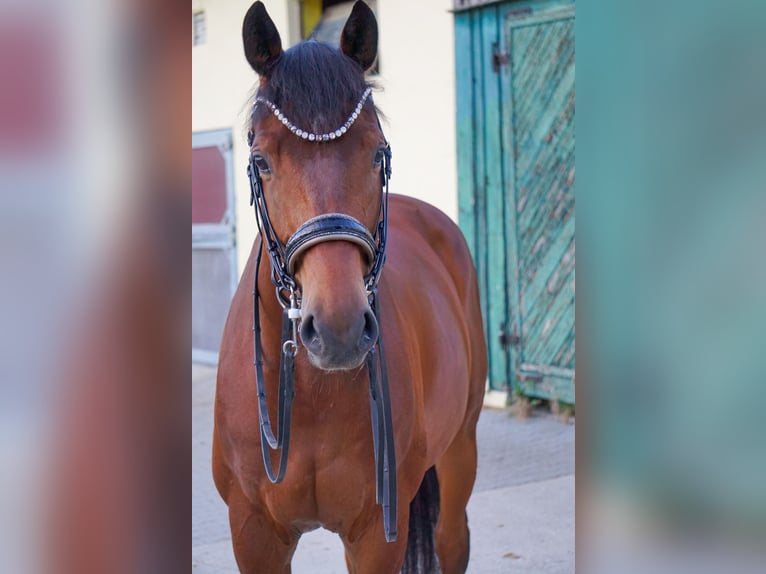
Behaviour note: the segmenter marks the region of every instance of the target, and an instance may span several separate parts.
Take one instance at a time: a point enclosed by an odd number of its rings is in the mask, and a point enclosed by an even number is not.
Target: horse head
[[[249,10],[243,23],[243,39],[246,58],[260,78],[251,120],[251,162],[258,171],[263,197],[275,238],[293,254],[285,264],[301,295],[300,335],[312,365],[326,371],[358,368],[378,338],[378,322],[370,307],[368,275],[376,257],[375,245],[363,237],[376,238],[382,205],[382,172],[388,149],[364,74],[377,57],[377,25],[373,12],[362,2],[357,2],[342,32],[340,50],[312,40],[283,51],[278,31],[261,2],[256,2]],[[326,235],[303,242],[298,249],[290,250],[304,223],[329,214],[341,216],[340,222],[358,224],[361,232],[357,239],[351,234]]]

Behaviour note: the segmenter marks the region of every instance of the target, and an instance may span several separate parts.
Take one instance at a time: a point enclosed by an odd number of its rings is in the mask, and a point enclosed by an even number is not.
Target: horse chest
[[[293,418],[302,424],[294,424],[287,470],[283,482],[271,485],[264,473],[257,433],[237,433],[241,440],[235,450],[239,453],[237,474],[248,499],[257,507],[265,508],[273,519],[282,524],[301,531],[308,531],[320,526],[340,532],[348,529],[357,517],[366,512],[375,512],[374,457],[369,415],[363,408],[347,410],[329,401],[319,410],[315,404],[305,404],[299,400]]]
[[[339,532],[347,530],[358,516],[375,506],[374,493],[373,457],[372,448],[359,449],[347,443],[354,442],[347,439],[346,446],[323,440],[321,433],[308,443],[298,439],[294,442],[290,455],[290,464],[283,482],[279,484],[271,484],[261,479],[257,484],[251,483],[252,495],[264,505],[275,520],[303,532],[320,526]]]

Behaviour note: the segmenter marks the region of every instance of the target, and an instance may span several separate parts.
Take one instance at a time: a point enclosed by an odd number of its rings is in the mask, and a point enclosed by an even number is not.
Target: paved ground
[[[571,574],[575,572],[574,535],[575,494],[574,467],[575,424],[565,424],[551,416],[535,416],[526,420],[514,419],[505,410],[484,409],[478,425],[479,454],[478,478],[468,508],[469,523],[471,530],[471,557],[468,572],[475,574],[515,573],[524,574]],[[215,490],[210,472],[210,451],[215,370],[195,365],[192,372],[193,400],[193,463],[192,476],[193,496],[192,559],[194,574],[236,574],[237,570],[230,543],[226,507]],[[293,563],[293,574],[346,574],[341,542],[335,535],[322,529],[302,536]]]

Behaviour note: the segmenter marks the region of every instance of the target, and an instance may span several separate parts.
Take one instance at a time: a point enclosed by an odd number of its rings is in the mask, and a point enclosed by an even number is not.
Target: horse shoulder
[[[444,213],[436,207],[415,198],[391,194],[392,221],[397,221],[399,229],[418,237],[436,253],[449,274],[463,304],[467,307],[472,304],[473,286],[477,280],[473,260],[464,237],[458,226]]]
[[[412,342],[414,354],[421,366],[424,423],[428,431],[428,459],[444,451],[464,419],[474,418],[481,405],[484,387],[486,355],[476,275],[471,256],[461,231],[451,219],[435,207],[413,198],[391,196],[392,246],[394,250],[390,262],[395,269],[396,292],[409,294],[405,301],[398,297],[403,312],[415,318],[410,326],[417,333]]]

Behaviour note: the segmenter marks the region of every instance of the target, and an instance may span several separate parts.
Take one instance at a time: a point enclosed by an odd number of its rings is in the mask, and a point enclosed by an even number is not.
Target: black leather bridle
[[[337,213],[324,214],[305,221],[283,245],[276,235],[267,208],[260,174],[252,151],[249,158],[248,173],[251,190],[250,202],[254,209],[262,245],[257,254],[253,295],[254,356],[263,461],[268,478],[273,483],[280,483],[285,475],[290,444],[292,405],[295,394],[294,381],[294,361],[299,345],[298,330],[301,314],[300,289],[294,275],[296,263],[304,252],[316,244],[329,241],[347,241],[358,245],[366,255],[370,268],[364,279],[372,311],[380,325],[380,299],[377,288],[385,260],[388,223],[388,186],[391,175],[391,148],[386,142],[381,170],[381,207],[374,235],[360,221],[349,215]],[[370,401],[376,474],[376,502],[383,506],[385,538],[389,542],[396,541],[397,490],[395,449],[388,378],[381,329],[378,338],[366,358],[370,388]],[[283,308],[276,437],[269,417],[263,372],[258,278],[264,244],[271,264],[271,278],[276,290],[277,300]],[[281,450],[278,471],[274,472],[268,449]],[[250,131],[247,141],[252,148],[254,134]],[[323,142],[315,145],[328,145]]]

